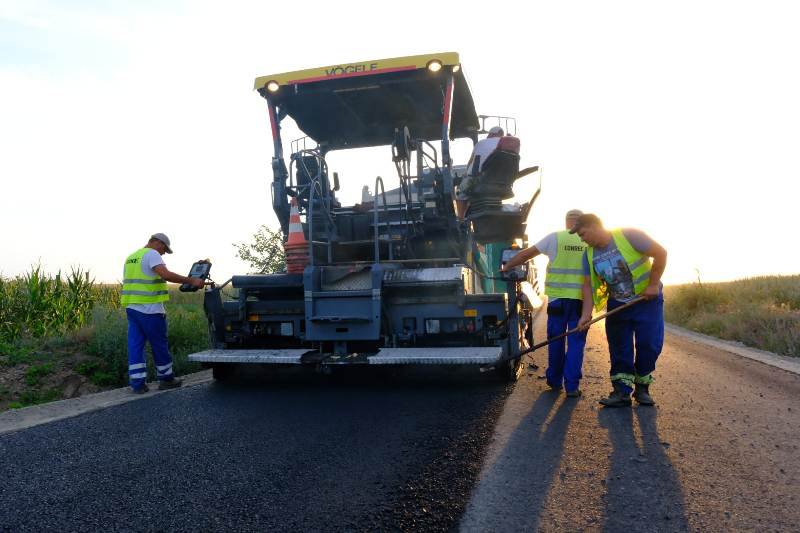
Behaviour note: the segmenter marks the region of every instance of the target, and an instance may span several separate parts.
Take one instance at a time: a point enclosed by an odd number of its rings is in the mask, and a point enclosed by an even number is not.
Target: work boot
[[[159,382],[159,390],[166,390],[171,389],[178,388],[182,386],[182,380],[175,378],[171,380],[163,380]]]
[[[631,400],[630,395],[623,390],[622,385],[616,382],[612,382],[614,390],[610,393],[608,398],[599,399],[599,403],[607,407],[618,407],[631,406]]]
[[[649,384],[641,384],[637,383],[635,386],[635,390],[633,393],[633,397],[637,402],[639,404],[645,406],[651,406],[655,405],[653,398],[649,394]]]
[[[571,398],[577,398],[581,396],[583,392],[579,389],[574,389],[576,390],[571,390],[566,392],[566,397]]]
[[[149,392],[149,387],[145,384],[138,388],[132,388],[131,390],[132,394],[140,395]]]
[[[557,393],[560,393],[562,389],[563,388],[559,385],[552,384],[550,381],[546,381],[547,386],[549,387],[550,391]]]

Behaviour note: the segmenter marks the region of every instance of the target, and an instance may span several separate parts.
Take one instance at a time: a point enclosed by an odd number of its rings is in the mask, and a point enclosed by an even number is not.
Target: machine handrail
[[[388,208],[383,181],[381,177],[377,175],[374,188],[375,194],[373,204],[374,241],[374,247],[375,263],[380,262],[379,226],[378,223],[378,207],[377,203],[378,195],[378,184],[380,184],[385,216],[388,223]],[[390,226],[387,226],[387,234],[391,240],[391,230]],[[389,245],[391,248],[391,241]]]
[[[439,170],[438,159],[438,153],[434,145],[428,141],[423,139],[418,139],[416,142],[422,145],[423,144],[428,146],[433,152],[433,158],[432,158],[434,165],[433,169]],[[431,159],[431,156],[421,149],[421,145],[418,151],[424,158]]]
[[[307,215],[309,252],[309,262],[310,266],[314,266],[313,216],[314,202],[316,192],[319,191],[322,195],[322,187],[318,178],[312,180],[309,196],[309,203]],[[327,239],[328,257],[328,263],[332,263],[331,234],[331,230],[336,226],[331,216],[329,209],[324,210],[326,217],[326,228],[328,231]]]
[[[307,140],[311,138],[307,136],[300,137],[291,141],[290,146],[291,152],[294,153],[301,151],[300,146],[302,142],[302,150],[307,150]]]
[[[484,134],[488,133],[486,126],[487,119],[495,119],[492,121],[496,121],[498,126],[502,127],[507,135],[516,136],[517,132],[516,121],[515,117],[496,115],[477,115],[481,123],[480,129],[475,133]]]

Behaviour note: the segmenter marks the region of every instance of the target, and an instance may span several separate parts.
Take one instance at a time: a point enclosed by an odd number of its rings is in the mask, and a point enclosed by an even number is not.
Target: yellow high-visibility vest
[[[166,282],[157,275],[149,276],[144,273],[141,265],[143,256],[153,249],[149,248],[142,248],[128,256],[125,263],[123,284],[121,294],[121,303],[123,307],[129,304],[149,304],[169,301],[169,296]]]
[[[583,266],[582,260],[584,252],[587,247],[577,234],[571,234],[566,230],[557,232],[557,252],[555,258],[548,263],[545,285],[545,294],[551,298],[565,298],[582,300]]]
[[[651,268],[651,259],[637,251],[625,237],[621,229],[610,230],[613,239],[632,275],[634,287],[634,295],[639,295],[645,290],[649,283]],[[590,270],[593,300],[595,309],[599,311],[606,305],[608,297],[608,288],[606,282],[596,273],[592,263],[594,248],[588,247],[587,254]]]

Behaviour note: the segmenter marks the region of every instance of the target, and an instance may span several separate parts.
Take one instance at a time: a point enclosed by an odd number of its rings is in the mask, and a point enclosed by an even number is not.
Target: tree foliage
[[[283,236],[281,230],[274,230],[262,224],[253,235],[250,243],[235,243],[234,246],[237,250],[237,256],[249,264],[255,273],[260,273],[264,274],[285,271],[285,258],[283,244]]]

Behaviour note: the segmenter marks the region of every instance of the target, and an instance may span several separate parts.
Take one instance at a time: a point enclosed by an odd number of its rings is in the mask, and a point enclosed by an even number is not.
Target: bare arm
[[[582,312],[578,324],[578,328],[583,328],[592,318],[593,300],[590,276],[584,276],[584,280],[582,286]]]
[[[153,271],[166,281],[176,283],[182,284],[186,283],[199,288],[204,286],[204,282],[201,278],[188,277],[180,275],[169,270],[167,268],[164,264],[161,264],[153,267]]]
[[[650,274],[650,278],[648,286],[641,295],[647,299],[657,298],[660,290],[660,280],[666,267],[667,259],[667,250],[653,240],[652,245],[643,254],[653,258]]]
[[[534,246],[533,246],[519,252],[504,265],[500,266],[502,271],[506,271],[519,265],[541,254],[541,252]]]

